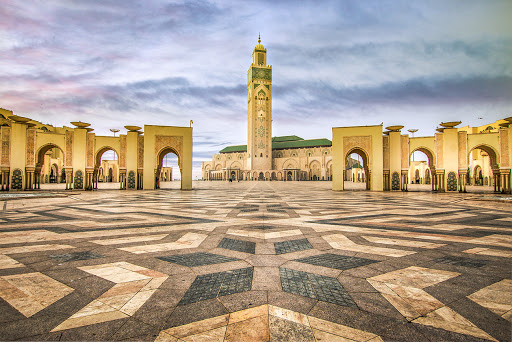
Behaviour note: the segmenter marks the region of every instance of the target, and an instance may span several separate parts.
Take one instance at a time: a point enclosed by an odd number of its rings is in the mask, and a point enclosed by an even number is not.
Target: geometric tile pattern
[[[333,248],[338,249],[359,252],[396,257],[401,257],[412,254],[417,253],[413,251],[400,250],[389,248],[359,245],[352,241],[342,234],[331,234],[333,235],[322,236]]]
[[[467,297],[478,304],[486,308],[507,320],[512,322],[512,279],[503,279],[503,280],[488,286],[468,296]]]
[[[407,268],[382,274],[368,279],[368,282],[386,298],[406,319],[415,323],[432,326],[438,328],[474,336],[480,338],[491,340],[496,340],[485,332],[477,327],[471,322],[423,290],[425,288],[447,280],[461,274],[458,273],[412,266]]]
[[[375,334],[328,321],[276,306],[264,304],[256,307],[242,310],[163,330],[159,334],[154,342],[175,341],[179,340],[186,341],[320,341],[354,341],[383,342],[382,338]]]
[[[29,317],[44,309],[73,291],[73,289],[39,272],[29,273],[14,275],[0,277],[0,297],[2,298],[26,317]]]
[[[52,255],[49,256],[54,259],[58,262],[67,262],[71,261],[88,260],[99,258],[103,258],[104,256],[90,251],[87,251],[83,252],[74,252],[62,254]]]
[[[185,305],[217,297],[225,296],[231,294],[243,292],[251,290],[253,275],[253,267],[238,269],[230,271],[213,273],[197,276],[194,281],[181,300],[178,305]]]
[[[488,263],[486,260],[479,260],[468,258],[453,256],[446,256],[438,259],[436,259],[433,261],[442,264],[448,264],[456,266],[472,267],[477,268],[484,266]]]
[[[342,270],[347,270],[353,268],[362,266],[374,263],[379,261],[374,260],[356,257],[347,256],[327,253],[323,254],[296,259],[295,261],[320,266]]]
[[[313,247],[309,242],[307,239],[301,239],[297,240],[293,240],[280,242],[275,242],[274,245],[275,246],[276,254],[282,254],[294,252],[304,250],[312,249]]]
[[[316,274],[293,270],[281,267],[280,273],[283,291],[293,293],[301,296],[315,299],[339,305],[357,308],[357,306],[351,297],[339,282],[337,279]]]
[[[115,283],[115,285],[99,297],[77,312],[53,329],[51,331],[58,331],[124,318],[131,316],[151,297],[164,281],[169,277],[165,274],[126,262],[118,262],[116,263],[104,264],[100,265],[79,267],[82,270]]]
[[[512,223],[510,205],[498,193],[491,197],[503,199],[500,203],[480,200],[490,196],[455,193],[439,194],[407,192],[331,192],[331,182],[194,182],[195,192],[152,191],[106,191],[45,194],[44,201],[30,193],[0,193],[0,199],[7,199],[0,214],[0,340],[154,340],[161,332],[161,338],[189,340],[350,340],[451,341],[475,338],[510,341],[512,290],[509,274],[512,255]],[[190,267],[157,259],[204,252],[238,260]],[[319,266],[296,261],[292,251],[303,247],[296,239],[307,240],[312,246],[295,252],[301,257],[340,253],[348,257]],[[374,259],[375,263],[359,267],[354,258]],[[217,256],[203,255],[196,264],[217,261]],[[239,249],[219,248],[219,241],[230,238],[237,241],[225,246]],[[185,305],[178,304],[199,299],[203,294],[211,294],[212,298]],[[291,270],[281,278],[282,269]],[[200,279],[209,280],[197,286]]]
[[[167,256],[161,257],[157,257],[157,259],[178,264],[185,266],[192,267],[207,265],[229,262],[239,260],[239,259],[208,253],[202,252],[197,253],[192,253],[188,254]]]
[[[236,251],[248,253],[253,254],[255,254],[255,249],[256,243],[254,242],[239,240],[227,238],[223,238],[217,247],[220,248]]]

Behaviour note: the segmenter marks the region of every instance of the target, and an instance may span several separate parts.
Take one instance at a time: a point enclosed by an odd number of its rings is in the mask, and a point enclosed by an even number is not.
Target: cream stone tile
[[[74,318],[68,319],[50,331],[53,332],[58,331],[90,325],[125,318],[130,316],[118,311],[112,311],[110,312],[106,312],[100,313],[93,315]]]
[[[102,301],[96,300],[94,300],[82,309],[71,316],[70,319],[94,315],[97,314],[109,312],[116,311],[116,308],[107,304]]]
[[[274,316],[294,322],[305,326],[309,326],[308,317],[305,315],[300,313],[270,305],[269,306],[269,314]]]
[[[357,341],[367,341],[376,337],[378,337],[378,335],[357,329],[324,320],[314,317],[308,315],[308,319],[311,327],[316,330],[326,332],[334,335],[343,337],[350,340]],[[317,335],[315,332],[315,338]]]
[[[123,268],[127,270],[133,271],[135,272],[140,271],[147,270],[147,268],[140,266],[128,263],[129,262],[114,262],[116,263],[112,263],[112,265]]]
[[[495,283],[480,290],[468,296],[467,297],[478,304],[501,316],[506,319],[510,320],[510,315],[509,313],[512,309],[512,280],[508,279],[504,279],[499,282]]]
[[[190,342],[216,342],[214,341],[220,342],[224,341],[225,334],[226,332],[227,326],[223,326],[215,329],[198,334],[189,336],[182,338],[183,341]]]
[[[342,234],[334,234],[332,235],[323,236],[323,239],[327,241],[333,248],[338,249],[360,252],[364,253],[381,255],[395,257],[402,257],[408,255],[415,254],[415,251],[409,251],[387,248],[378,247],[363,245],[359,245],[355,243]]]
[[[43,245],[24,246],[14,247],[10,247],[0,248],[0,254],[6,254],[29,253],[42,251],[45,251],[65,249],[70,249],[75,248],[75,247],[68,245],[48,244]]]
[[[422,248],[432,249],[440,247],[446,244],[439,244],[420,241],[407,240],[399,239],[393,239],[383,238],[371,236],[361,236],[365,239],[370,242],[384,244],[396,245],[409,247]]]
[[[512,251],[500,250],[481,247],[477,247],[463,251],[464,253],[475,254],[487,255],[492,256],[503,257],[512,258]]]
[[[370,278],[366,280],[369,283],[378,291],[384,294],[395,295],[397,294],[385,283],[378,281],[373,280]]]
[[[410,304],[410,301],[407,301],[399,296],[395,294],[394,295],[390,294],[382,293],[382,295],[390,304],[394,306],[396,310],[400,312],[406,319],[410,321],[417,318],[422,315]]]
[[[136,254],[140,254],[156,252],[167,251],[189,248],[195,248],[199,246],[205,239],[208,236],[204,234],[192,233],[187,233],[175,242],[159,244],[148,245],[127,247],[118,249],[126,251]]]
[[[18,311],[27,317],[31,316],[47,307],[75,290],[39,272],[34,273],[30,273],[7,276],[0,277],[0,296]]]
[[[268,305],[264,304],[266,305],[261,305],[257,307],[247,309],[231,313],[229,317],[229,323],[227,324],[232,324],[251,318],[263,315],[268,315],[269,311]]]
[[[42,230],[22,231],[18,230],[13,232],[0,232],[0,244],[30,243],[35,242],[66,239],[68,238],[62,235],[66,234],[60,234],[52,232],[46,230]],[[20,224],[16,224],[16,228],[20,228]]]
[[[267,316],[258,316],[240,322],[228,325],[227,327],[225,339],[226,342],[252,341],[256,342],[258,341],[265,342],[270,340],[269,331],[269,322]]]
[[[135,293],[130,293],[126,294],[113,296],[106,296],[98,299],[98,301],[107,305],[117,310],[120,310],[128,301],[134,297]]]
[[[493,341],[497,341],[496,339],[477,327],[471,322],[460,315],[446,306],[432,312],[425,317],[420,317],[412,322],[427,325],[462,334],[470,335],[476,337]]]
[[[405,301],[417,312],[421,315],[425,315],[435,310],[444,306],[444,304],[424,291],[420,289],[390,284],[388,286],[401,298]]]
[[[460,275],[460,273],[446,271],[413,266],[410,267],[390,272],[369,278],[370,280],[374,280],[386,283],[405,286],[419,288],[424,288]]]
[[[312,329],[315,338],[317,342],[353,342],[357,340],[350,339],[346,338],[323,331],[315,329]]]
[[[164,277],[154,278],[145,285],[141,290],[142,291],[154,290],[159,288],[168,278],[168,276],[166,276]]]
[[[512,248],[512,236],[508,235],[492,234],[492,235],[471,239],[467,241],[467,243],[478,244],[490,245],[495,246],[499,246],[503,247]]]
[[[136,294],[120,309],[120,311],[127,314],[131,316],[153,295],[156,290],[150,290],[148,291],[141,291]]]
[[[24,265],[13,259],[5,255],[0,254],[0,269],[16,268],[20,267],[24,267]]]
[[[229,314],[223,315],[207,319],[176,327],[171,328],[163,331],[167,334],[175,337],[179,339],[192,335],[195,335],[207,331],[226,326],[228,323],[229,318]]]
[[[141,290],[153,280],[150,279],[142,279],[144,280],[135,281],[124,283],[120,283],[115,285],[106,292],[99,297],[100,299],[103,298],[115,296],[128,294],[132,294],[136,293]]]
[[[232,235],[249,237],[253,238],[266,239],[272,239],[276,238],[292,236],[301,235],[302,233],[299,229],[294,230],[290,230],[278,232],[268,232],[268,233],[257,231],[250,231],[235,229],[228,229],[227,233]]]
[[[156,339],[155,338],[154,342],[177,342],[178,340],[178,339],[162,331],[163,332],[160,332]]]

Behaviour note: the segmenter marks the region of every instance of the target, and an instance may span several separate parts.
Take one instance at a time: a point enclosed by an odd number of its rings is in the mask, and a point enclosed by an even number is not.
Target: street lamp
[[[414,133],[418,131],[418,129],[408,129],[408,133],[409,132],[411,133],[413,138],[414,138]],[[414,152],[412,156],[413,158],[412,162],[413,160],[414,162]]]

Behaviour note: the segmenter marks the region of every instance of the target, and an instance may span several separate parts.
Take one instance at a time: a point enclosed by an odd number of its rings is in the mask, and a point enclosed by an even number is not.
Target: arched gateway
[[[487,160],[490,171],[488,183],[493,185],[496,192],[511,193],[512,143],[512,117],[496,121],[490,126],[492,130],[481,130],[481,127],[469,127],[455,128],[462,122],[449,122],[441,123],[442,128],[438,128],[435,136],[410,138],[408,134],[401,134],[402,126],[388,126],[384,132],[381,125],[376,126],[343,127],[333,128],[333,190],[344,190],[345,158],[352,153],[357,153],[362,157],[367,179],[367,189],[375,191],[408,191],[408,184],[415,181],[409,179],[410,157],[416,150],[422,152],[428,157],[428,167],[425,173],[426,184],[431,183],[433,192],[456,191],[465,192],[467,184],[473,179],[473,183],[485,182],[480,174],[474,175],[482,167],[471,165],[469,156],[476,150],[480,150]],[[419,173],[414,177],[419,180]]]
[[[181,190],[192,189],[192,127],[163,126],[145,125],[142,133],[141,127],[125,126],[128,132],[117,137],[97,136],[88,123],[72,122],[75,128],[65,127],[53,127],[36,122],[28,118],[13,115],[11,111],[1,109],[1,114],[8,119],[2,119],[0,127],[0,137],[2,144],[0,151],[0,178],[1,190],[27,190],[40,188],[42,164],[45,154],[52,150],[59,150],[62,154],[62,170],[52,169],[54,177],[58,175],[61,181],[66,183],[66,189],[76,189],[91,190],[97,186],[101,156],[105,151],[112,150],[118,155],[119,179],[121,189],[156,189],[162,165],[162,156],[171,151],[178,156],[181,175]]]

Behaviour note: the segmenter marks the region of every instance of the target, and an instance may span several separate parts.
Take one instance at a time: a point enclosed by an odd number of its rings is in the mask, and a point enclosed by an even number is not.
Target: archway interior
[[[494,187],[496,180],[494,176],[494,172],[499,169],[498,161],[496,152],[491,148],[484,145],[480,145],[471,150],[468,155],[468,167],[466,180],[467,190],[469,192],[490,192],[494,191]]]
[[[362,149],[357,148],[350,150],[347,154],[345,161],[345,189],[363,189],[370,190],[370,181],[368,175],[369,174],[367,154]]]
[[[64,153],[60,147],[54,144],[50,144],[43,147],[37,152],[36,161],[35,174],[39,176],[40,189],[65,189],[66,181],[64,167]]]
[[[119,183],[119,157],[116,151],[109,147],[105,147],[99,151],[96,156],[95,165],[95,169],[96,175],[98,182],[98,188],[108,188],[117,189],[120,188],[116,185],[105,185],[108,183]],[[100,184],[104,184],[101,187]]]
[[[408,174],[410,184],[423,185],[431,184],[432,176],[431,170],[433,165],[433,159],[431,154],[428,150],[424,149],[417,149],[410,154],[409,165],[409,176]]]
[[[167,148],[160,153],[158,157],[158,166],[156,171],[158,182],[158,187],[162,189],[181,189],[181,176],[180,161],[178,156],[176,152],[171,148]]]

